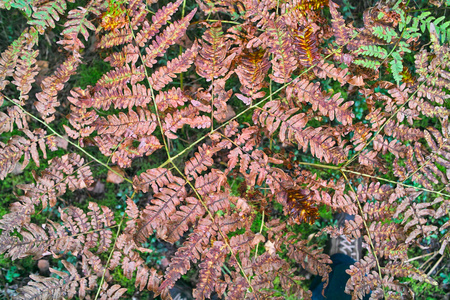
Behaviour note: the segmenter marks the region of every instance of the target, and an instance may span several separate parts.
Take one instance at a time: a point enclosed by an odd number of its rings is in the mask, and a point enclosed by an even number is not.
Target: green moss
[[[103,74],[107,73],[111,68],[109,64],[99,59],[95,59],[89,64],[84,64],[78,67],[78,77],[74,85],[80,87],[84,89],[89,85],[95,85],[98,80],[103,76]]]

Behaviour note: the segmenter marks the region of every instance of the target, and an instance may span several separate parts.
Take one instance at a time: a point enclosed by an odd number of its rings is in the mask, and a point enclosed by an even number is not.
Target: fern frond
[[[146,206],[141,215],[141,219],[139,221],[139,229],[135,235],[135,239],[140,242],[144,242],[148,236],[153,233],[153,230],[156,230],[159,237],[165,237],[167,230],[167,223],[176,211],[176,207],[182,202],[184,201],[187,195],[184,185],[185,183],[183,179],[177,177],[173,177],[176,181],[169,183],[166,187],[162,188],[159,192],[154,194],[154,197],[149,205]]]
[[[322,61],[317,64],[317,65],[313,70],[316,76],[320,78],[331,78],[341,83],[341,85],[344,85],[348,80],[349,79],[347,75],[348,71],[348,67],[343,69],[337,68],[332,64]]]
[[[217,147],[212,147],[205,144],[198,147],[198,151],[190,160],[186,162],[185,170],[184,171],[186,175],[190,177],[197,178],[197,173],[201,175],[201,172],[206,171],[208,167],[212,166],[213,162],[212,156],[221,149]]]
[[[135,40],[139,47],[144,47],[147,41],[149,40],[159,32],[160,28],[168,22],[173,14],[175,13],[182,2],[183,1],[179,0],[178,1],[170,3],[158,10],[152,18],[152,22],[151,26],[146,20],[142,25],[142,29],[136,34],[136,38]]]
[[[59,209],[61,217],[62,225],[54,222],[49,222],[44,228],[32,223],[26,224],[17,231],[21,234],[21,238],[9,235],[9,233],[2,233],[1,238],[8,241],[6,245],[0,249],[6,256],[10,257],[14,260],[32,255],[34,258],[39,258],[49,250],[57,255],[63,253],[71,252],[75,254],[79,253],[83,253],[89,249],[94,249],[99,247],[97,251],[100,253],[108,250],[111,243],[112,235],[110,228],[115,224],[114,217],[110,209],[103,206],[100,210],[97,204],[90,202],[89,207],[90,212],[86,215],[80,208],[70,207],[64,210]]]
[[[43,142],[46,132],[40,128],[32,132],[27,129],[23,130],[29,139],[19,136],[14,136],[9,140],[7,145],[0,143],[0,179],[3,179],[15,169],[23,155],[24,159],[20,168],[24,169],[28,164],[31,157],[38,167],[39,165],[39,155],[37,149],[38,145],[45,155],[45,143]]]
[[[81,298],[86,297],[86,292],[95,288],[97,277],[84,268],[85,277],[81,277],[78,273],[77,268],[70,263],[62,259],[62,263],[69,273],[60,271],[50,268],[51,273],[60,277],[62,279],[58,279],[53,277],[46,277],[35,275],[30,275],[31,281],[25,286],[18,290],[20,294],[18,295],[17,299],[21,299],[25,300],[32,299],[60,299],[66,297],[70,299],[77,295]]]
[[[197,73],[208,81],[212,81],[216,78],[224,76],[228,71],[235,54],[228,55],[231,44],[229,40],[223,37],[222,26],[221,22],[216,22],[203,34],[202,39],[199,43],[201,50],[198,55],[195,62]]]
[[[170,220],[167,225],[167,236],[163,238],[166,241],[173,244],[181,238],[185,232],[189,230],[189,226],[193,224],[196,220],[198,218],[204,215],[205,211],[200,201],[193,197],[186,197],[185,201],[188,202],[184,205],[180,206],[176,213],[171,216]]]
[[[183,92],[180,88],[174,88],[174,87],[171,89],[166,91],[162,91],[155,96],[155,101],[159,112],[164,112],[170,107],[174,108],[178,108],[179,106],[183,106],[185,103],[189,101],[189,99]]]
[[[345,21],[342,16],[337,10],[338,5],[331,1],[329,3],[329,7],[332,18],[331,22],[336,42],[339,46],[342,46],[346,44],[350,39],[351,33],[351,29],[349,28],[345,25]]]
[[[362,55],[366,56],[369,56],[381,59],[385,59],[388,55],[388,51],[383,48],[379,46],[375,45],[371,45],[365,46],[367,45],[362,45],[358,50],[353,53]]]
[[[291,74],[297,67],[298,62],[293,54],[294,50],[287,32],[286,31],[286,25],[281,21],[270,21],[264,35],[260,37],[264,44],[268,47],[268,51],[274,55],[271,61],[273,71],[271,75],[269,75],[276,83],[285,83],[290,81]]]
[[[41,87],[43,91],[35,95],[38,100],[34,104],[36,108],[43,116],[44,121],[48,123],[52,122],[56,118],[52,115],[56,112],[55,107],[57,107],[61,104],[57,101],[57,93],[63,89],[64,85],[70,78],[75,73],[79,63],[81,62],[79,56],[75,54],[71,56],[61,65],[59,67],[52,76],[45,78],[42,82]]]
[[[153,168],[155,169],[150,169],[140,175],[135,177],[133,181],[133,185],[136,190],[141,191],[145,193],[148,192],[150,185],[155,193],[171,182],[173,182],[176,180],[174,176],[171,171],[164,168]]]
[[[36,30],[33,28],[27,28],[21,33],[20,37],[13,42],[5,51],[1,53],[0,64],[0,90],[3,90],[9,82],[6,78],[12,76],[13,76],[15,67],[16,67],[18,59],[22,53],[30,50],[36,42],[37,35],[36,34]]]
[[[119,28],[118,32],[112,32],[102,36],[102,38],[98,45],[99,48],[112,48],[112,47],[130,43],[133,39],[133,33],[131,28],[127,27],[124,28],[120,29]]]
[[[220,284],[219,278],[221,275],[221,268],[224,262],[227,255],[226,247],[225,243],[219,241],[215,241],[211,249],[206,253],[204,259],[200,265],[200,269],[199,282],[196,287],[193,291],[193,297],[201,299],[208,298],[215,289],[217,289],[217,285]]]
[[[43,299],[58,300],[64,297],[66,284],[65,284],[64,280],[50,277],[45,277],[37,275],[30,275],[31,280],[28,285],[18,289],[19,295],[15,298],[20,300],[37,299]]]
[[[103,88],[95,92],[92,98],[92,107],[100,109],[108,110],[113,103],[114,107],[121,109],[127,108],[130,110],[134,107],[144,107],[151,102],[151,90],[146,88],[144,85],[138,84],[133,85],[131,89],[126,85],[115,86],[109,89]]]
[[[373,34],[378,38],[384,40],[388,43],[391,43],[391,41],[395,40],[398,38],[398,34],[396,33],[394,29],[386,26],[375,26],[371,28]]]
[[[179,138],[175,135],[176,131],[181,128],[187,124],[194,128],[209,128],[211,125],[211,120],[209,116],[199,115],[199,110],[192,106],[193,105],[189,105],[183,109],[177,110],[172,114],[167,114],[163,122],[162,127],[164,134],[171,139],[175,139]]]
[[[19,103],[23,105],[24,101],[29,98],[28,94],[32,87],[31,85],[35,82],[35,78],[38,73],[39,68],[36,64],[36,58],[39,52],[37,49],[36,51],[24,52],[20,57],[18,61],[16,66],[16,70],[13,75],[14,81],[10,82],[17,86],[17,88],[20,92]],[[33,38],[33,41],[38,41]]]
[[[318,62],[320,57],[317,38],[313,30],[311,25],[304,28],[298,28],[294,33],[291,29],[290,35],[295,49],[298,54],[298,59],[299,63],[305,67],[309,67],[313,65]]]
[[[169,46],[173,45],[177,40],[183,36],[188,26],[190,21],[193,17],[196,11],[196,8],[181,20],[169,25],[161,34],[157,36],[150,46],[145,48],[146,54],[143,59],[146,67],[152,68],[155,63],[156,65],[156,58],[164,55]]]
[[[97,90],[106,89],[110,89],[119,86],[125,86],[129,81],[133,85],[141,81],[145,78],[145,67],[141,66],[135,67],[133,64],[131,67],[127,64],[123,67],[115,68],[102,76],[97,82],[95,89]]]
[[[357,65],[362,66],[366,68],[371,69],[377,72],[381,64],[379,61],[367,59],[356,59],[352,61],[354,62],[353,63]]]
[[[152,113],[146,109],[138,108],[136,112],[130,109],[128,115],[121,112],[117,115],[110,115],[106,118],[101,118],[97,121],[95,125],[97,130],[100,135],[107,134],[113,134],[117,136],[126,137],[137,138],[141,136],[149,136],[153,133],[157,126],[156,116]]]
[[[257,92],[265,86],[264,79],[270,67],[270,61],[269,63],[267,52],[261,49],[253,49],[253,51],[247,51],[244,56],[240,58],[240,63],[236,69],[236,74],[237,74],[242,85],[240,88],[241,92],[252,99],[256,99],[264,97],[265,92]],[[239,98],[239,94],[235,96]],[[247,105],[250,103],[246,103]]]
[[[172,259],[166,272],[164,280],[159,288],[159,291],[172,288],[177,280],[190,269],[190,261],[197,262],[201,257],[204,251],[204,247],[209,243],[210,239],[216,235],[217,228],[216,227],[209,218],[202,218],[199,222],[192,233],[189,236],[188,240],[177,251]]]
[[[167,61],[167,66],[163,66],[153,73],[149,79],[149,83],[152,85],[153,89],[158,91],[164,88],[168,84],[173,81],[176,76],[175,74],[180,73],[187,71],[194,61],[194,60],[197,55],[198,48],[198,44],[195,42],[191,48],[178,57],[175,58],[168,62]]]
[[[0,133],[13,131],[14,126],[14,122],[20,131],[21,130],[24,129],[28,127],[27,116],[16,106],[12,107],[8,107],[7,110],[7,114],[0,112]]]
[[[54,1],[49,1],[37,7],[33,7],[34,12],[31,19],[28,23],[31,25],[36,25],[40,33],[43,34],[47,26],[48,27],[55,28],[55,21],[59,21],[60,18],[59,15],[63,15],[67,7],[65,0],[52,0]]]
[[[381,284],[379,275],[375,272],[372,273],[371,270],[375,267],[376,263],[375,259],[372,255],[368,255],[353,265],[346,272],[352,277],[347,281],[345,289],[346,293],[352,294],[355,299],[363,299],[365,295],[370,293],[371,290],[375,290]]]
[[[318,84],[311,83],[305,80],[301,80],[296,84],[295,88],[299,102],[306,102],[312,104],[313,110],[317,111],[318,110],[322,115],[327,116],[332,120],[336,119],[344,125],[351,125],[354,115],[349,109],[352,104],[353,106],[353,101],[349,101],[342,104],[345,99],[341,98],[341,94],[337,93],[330,98],[326,96],[321,92]]]
[[[79,52],[84,46],[83,42],[77,37],[81,33],[85,40],[88,41],[89,35],[88,29],[95,31],[96,29],[95,25],[87,19],[87,14],[92,13],[97,16],[101,14],[98,7],[97,9],[95,2],[94,4],[90,5],[88,9],[81,7],[71,10],[68,14],[68,21],[64,25],[65,28],[61,34],[65,37],[57,43],[61,44],[67,50],[73,52]]]

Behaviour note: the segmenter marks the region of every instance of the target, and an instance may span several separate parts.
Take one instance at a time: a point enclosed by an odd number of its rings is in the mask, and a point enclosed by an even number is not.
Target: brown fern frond
[[[199,110],[192,105],[188,105],[188,106],[181,110],[177,110],[172,114],[167,114],[163,121],[162,128],[165,135],[170,139],[175,139],[179,138],[175,134],[177,130],[182,128],[182,127],[187,124],[194,128],[209,128],[211,125],[211,119],[207,116],[199,115]]]
[[[174,176],[171,171],[164,168],[154,168],[150,169],[135,177],[133,181],[133,185],[136,190],[141,191],[145,193],[148,192],[150,185],[155,193],[160,191],[163,187],[176,180]]]
[[[136,34],[136,38],[135,40],[139,47],[144,47],[147,41],[149,40],[159,32],[160,28],[168,22],[173,14],[175,13],[182,2],[183,1],[179,0],[178,1],[170,3],[157,11],[152,17],[152,22],[151,26],[146,20],[142,25],[142,29]]]
[[[287,256],[299,263],[303,268],[314,274],[316,274],[322,277],[322,281],[325,282],[325,287],[328,282],[328,275],[332,268],[327,264],[331,264],[331,260],[328,255],[324,254],[321,249],[313,249],[313,247],[307,245],[307,240],[295,241],[289,241],[289,238],[293,236],[288,234],[285,238],[285,241],[288,249]]]
[[[65,210],[59,209],[61,217],[62,225],[55,222],[49,222],[45,228],[32,223],[26,224],[17,231],[21,234],[21,238],[11,235],[7,232],[2,234],[1,239],[8,241],[4,248],[0,248],[5,255],[14,259],[32,256],[37,259],[41,257],[45,253],[49,251],[57,255],[64,253],[71,252],[75,254],[79,253],[83,253],[89,249],[93,249],[99,246],[98,251],[99,253],[107,251],[111,243],[112,235],[110,228],[115,224],[113,215],[110,209],[103,206],[100,210],[97,204],[90,202],[89,207],[90,212],[86,215],[80,208],[70,207]]]
[[[351,266],[349,270],[345,271],[350,275],[350,279],[347,282],[345,289],[346,293],[352,294],[355,299],[363,299],[365,295],[370,293],[370,291],[381,285],[381,280],[379,276],[375,271],[372,274],[371,270],[375,267],[376,263],[375,258],[369,255],[365,257]]]
[[[134,84],[131,89],[126,85],[115,86],[109,89],[103,88],[95,92],[92,98],[92,107],[99,109],[108,110],[113,103],[114,107],[122,109],[127,108],[130,110],[135,106],[138,107],[144,107],[151,102],[151,90],[140,84]]]
[[[290,39],[286,29],[287,25],[281,21],[269,21],[268,26],[265,33],[260,37],[264,44],[268,47],[268,51],[274,55],[271,61],[273,72],[269,75],[275,82],[284,83],[291,81],[291,75],[297,67],[298,61],[293,54],[294,50]]]
[[[382,270],[383,273],[398,277],[406,277],[413,278],[419,281],[428,283],[436,286],[438,283],[433,279],[422,271],[414,267],[406,262],[396,262],[394,263],[388,263]]]
[[[23,112],[19,107],[15,106],[11,107],[7,107],[7,114],[0,112],[0,133],[13,131],[14,127],[14,124],[16,124],[19,130],[24,130],[22,129],[28,128],[27,115],[23,113]]]
[[[23,31],[18,39],[13,42],[5,51],[1,53],[0,64],[0,90],[3,90],[9,82],[6,78],[12,76],[13,76],[15,67],[16,67],[18,59],[22,53],[26,52],[31,50],[35,43],[36,30],[32,27],[33,28],[28,28]]]
[[[301,223],[305,222],[311,224],[318,218],[318,208],[309,198],[311,194],[304,190],[297,190],[291,189],[286,191],[287,195],[286,205],[287,203],[286,209],[289,215],[294,219],[296,223]]]
[[[350,39],[351,33],[351,29],[346,26],[343,18],[341,14],[337,10],[338,5],[331,1],[329,1],[329,5],[330,11],[332,17],[331,22],[333,30],[333,31],[337,45],[342,46],[346,44]]]
[[[19,185],[25,191],[27,196],[36,204],[41,204],[44,208],[48,206],[53,207],[56,203],[59,196],[65,193],[67,187],[72,191],[90,186],[93,182],[92,174],[88,166],[84,166],[84,159],[77,154],[74,153],[65,155],[60,158],[56,157],[49,162],[49,166],[40,176],[36,178],[36,184]]]
[[[193,291],[193,297],[201,299],[208,298],[215,289],[217,289],[217,285],[220,284],[219,278],[221,274],[221,268],[224,262],[227,255],[226,244],[217,240],[213,245],[211,249],[206,253],[204,259],[200,265],[200,269],[199,282],[196,287]]]
[[[312,104],[312,108],[316,111],[318,110],[322,115],[327,116],[332,120],[336,119],[344,125],[351,125],[354,114],[348,109],[352,106],[354,102],[350,101],[343,103],[344,99],[341,97],[341,93],[336,93],[330,98],[321,91],[319,85],[305,80],[297,81],[295,88],[299,102],[306,102]]]
[[[240,88],[241,92],[246,96],[253,100],[264,97],[265,92],[259,92],[259,90],[265,86],[264,79],[270,67],[270,62],[268,59],[267,51],[266,53],[263,49],[254,49],[251,51],[246,51],[243,57],[240,58],[240,63],[236,69],[236,74],[237,74],[242,85]],[[236,93],[236,96],[242,100],[242,95]],[[243,102],[248,105],[250,104],[247,100]]]
[[[31,280],[32,279],[28,285],[18,289],[19,294],[16,299],[26,300],[29,299],[48,299],[57,300],[63,298],[64,294],[65,282],[61,279],[59,280],[55,278],[49,277],[45,277],[37,275],[30,275]]]
[[[70,78],[75,73],[79,63],[81,63],[79,54],[74,54],[64,61],[64,63],[57,69],[53,75],[44,79],[41,84],[42,92],[36,94],[36,98],[39,100],[34,103],[36,108],[43,116],[44,121],[48,123],[52,122],[56,118],[52,115],[56,112],[55,107],[58,107],[60,104],[57,99],[57,93],[63,89],[65,84]]]
[[[25,100],[29,98],[28,94],[32,87],[31,85],[35,82],[35,78],[39,71],[39,68],[36,64],[36,58],[39,52],[37,49],[36,51],[32,51],[23,53],[17,63],[15,71],[13,75],[14,81],[10,82],[17,86],[17,88],[20,92],[19,103],[23,106]]]
[[[189,101],[189,99],[183,92],[180,88],[173,88],[171,89],[166,91],[162,91],[155,96],[155,102],[159,111],[161,112],[165,111],[170,107],[174,108],[178,108],[179,106],[183,106],[184,104],[185,103]]]
[[[287,117],[299,109],[295,108],[285,111],[282,105],[277,101],[270,101],[262,108],[268,112],[255,111],[253,119],[258,121],[262,124],[269,124],[269,134],[275,131],[281,124],[279,135],[281,142],[290,142],[295,141],[298,145],[299,148],[306,152],[309,146],[312,154],[321,160],[330,161],[335,160],[342,161],[345,159],[345,155],[340,154],[341,150],[334,147],[336,143],[331,136],[324,134],[325,132],[320,128],[305,127],[308,118],[303,113],[295,115],[289,119]]]
[[[19,136],[14,136],[9,140],[7,145],[0,143],[0,179],[3,179],[17,167],[21,169],[25,168],[28,164],[31,157],[38,167],[40,164],[39,162],[38,145],[46,158],[46,151],[45,153],[46,146],[44,140],[46,133],[43,129],[39,128],[32,132],[26,128],[23,131],[29,139]],[[20,166],[18,164],[22,157],[24,158]]]
[[[212,147],[205,144],[198,147],[198,152],[196,152],[194,156],[186,163],[184,174],[190,177],[197,178],[197,173],[200,174],[204,171],[206,171],[208,167],[212,166],[213,162],[212,156],[221,149],[217,147]]]
[[[136,138],[143,136],[151,136],[157,126],[156,116],[148,110],[140,108],[138,107],[137,112],[130,109],[128,115],[121,112],[117,115],[109,115],[107,119],[103,118],[98,119],[95,125],[99,135],[110,134],[117,136]]]
[[[112,47],[130,43],[133,39],[133,34],[132,29],[127,26],[127,27],[120,29],[114,31],[102,36],[102,38],[98,45],[99,48],[112,48]]]
[[[176,212],[176,208],[181,202],[185,201],[187,194],[186,190],[184,186],[185,183],[183,179],[176,177],[173,178],[177,181],[169,183],[166,187],[161,189],[158,193],[154,194],[154,198],[151,200],[151,204],[147,205],[141,214],[141,218],[138,223],[139,229],[135,235],[135,239],[139,242],[144,242],[148,236],[153,233],[153,230],[156,230],[159,237],[164,237],[167,232],[167,223]]]
[[[53,277],[46,277],[35,275],[30,275],[31,280],[28,285],[19,289],[20,293],[17,299],[60,299],[67,296],[70,299],[77,295],[81,298],[86,297],[86,292],[92,290],[96,285],[97,276],[88,273],[88,270],[84,270],[86,276],[81,278],[75,266],[64,260],[60,261],[69,272],[69,274],[64,272],[53,269],[50,269],[51,273],[60,277],[62,279],[58,279]]]
[[[437,229],[437,227],[433,225],[427,225],[426,216],[433,216],[433,210],[428,208],[432,203],[416,203],[412,202],[420,195],[420,192],[416,192],[406,197],[398,207],[393,217],[396,218],[403,213],[402,224],[405,224],[404,229],[403,229],[408,236],[404,242],[408,244],[413,241],[417,241],[419,237],[424,238],[426,237]]]
[[[290,29],[289,33],[293,42],[294,48],[298,54],[298,60],[301,65],[305,67],[309,67],[317,63],[320,57],[317,38],[313,30],[311,25],[310,25],[303,28],[299,28],[294,31],[293,29]]]
[[[128,44],[122,48],[122,51],[113,53],[104,59],[105,62],[109,62],[110,63],[112,67],[121,67],[125,65],[125,63],[130,63],[130,62],[134,65],[137,61],[139,58],[139,49],[138,47],[131,44]]]
[[[316,76],[320,78],[330,78],[335,80],[339,82],[343,85],[348,82],[349,82],[350,77],[346,74],[348,73],[348,68],[344,68],[344,69],[337,68],[332,64],[322,61],[321,60],[313,70]]]
[[[159,288],[159,292],[173,287],[178,279],[190,269],[190,261],[197,262],[201,257],[204,251],[204,247],[208,244],[211,238],[216,236],[217,232],[217,229],[209,218],[202,218],[198,223],[193,232],[189,236],[188,240],[177,251],[177,252],[172,259],[166,272],[164,280]]]
[[[186,31],[190,21],[193,17],[196,11],[196,8],[181,20],[169,25],[161,34],[157,36],[150,46],[145,48],[146,54],[143,59],[145,66],[151,68],[157,63],[156,58],[163,56],[167,49],[172,45],[180,38],[184,35],[185,31]]]
[[[129,81],[133,85],[141,81],[145,78],[145,67],[141,66],[135,67],[133,64],[131,67],[127,64],[123,67],[116,68],[107,73],[103,75],[101,79],[98,80],[96,85],[95,90],[108,89],[119,86],[125,86]]]
[[[196,220],[198,218],[204,215],[205,211],[200,201],[193,197],[187,197],[185,200],[188,204],[180,206],[176,213],[171,217],[167,225],[167,236],[163,239],[170,243],[174,243],[182,237],[185,232],[189,230],[189,226],[193,224]]]
[[[231,63],[235,56],[235,54],[228,55],[231,44],[230,40],[224,37],[223,35],[221,22],[216,22],[203,34],[202,38],[199,42],[200,50],[195,62],[197,73],[208,81],[212,81],[216,78],[224,76],[228,72]]]
[[[168,84],[173,81],[176,76],[175,74],[180,73],[187,71],[194,61],[194,60],[197,55],[198,45],[196,41],[191,47],[181,55],[167,62],[167,66],[163,66],[153,73],[149,79],[149,83],[151,84],[154,89],[158,91],[162,89]]]

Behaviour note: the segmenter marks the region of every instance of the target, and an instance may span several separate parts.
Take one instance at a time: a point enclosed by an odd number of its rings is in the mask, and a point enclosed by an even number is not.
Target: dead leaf
[[[260,243],[261,242],[265,242],[265,238],[261,233],[257,233],[251,243],[254,246]]]
[[[95,194],[100,194],[104,193],[105,188],[105,184],[99,180],[97,181],[96,181],[95,185],[91,186],[88,190]]]
[[[274,255],[276,252],[275,246],[274,243],[273,244],[270,240],[265,243],[265,248],[267,252],[271,255]]]
[[[107,178],[106,181],[109,182],[117,184],[121,183],[124,181],[125,173],[122,169],[117,166],[113,166],[111,169],[115,171],[115,172],[108,170]]]
[[[177,44],[187,49],[191,48],[192,44],[193,46],[193,41],[189,39],[189,38],[185,33],[181,38],[177,40],[176,44]]]
[[[235,116],[237,116],[236,115],[235,111],[234,111],[232,106],[227,104],[227,109],[223,114],[219,114],[215,116],[216,120],[220,123],[223,123],[229,120]]]

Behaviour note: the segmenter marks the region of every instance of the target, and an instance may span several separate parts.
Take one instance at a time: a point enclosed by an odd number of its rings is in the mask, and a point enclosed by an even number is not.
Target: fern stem
[[[302,165],[306,165],[316,167],[335,170],[339,170],[342,169],[338,166],[327,165],[315,163],[302,162],[298,162],[298,164]]]
[[[423,258],[431,255],[435,255],[437,252],[436,250],[435,252],[427,253],[423,255],[417,256],[413,258],[407,260],[406,262],[409,262],[407,263]]]
[[[261,220],[261,224],[259,232],[261,235],[262,233],[263,228],[264,226],[265,212],[263,209]],[[255,253],[255,259],[257,258],[258,254],[258,250],[259,242],[256,246]]]
[[[20,104],[16,103],[10,99],[10,98],[5,95],[0,93],[0,95],[6,99],[10,102],[19,107],[24,113],[32,118],[36,121],[42,124],[50,131],[55,135],[69,143],[69,144],[73,146],[90,158],[106,168],[110,171],[114,173],[122,178],[126,181],[131,184],[133,184],[133,181],[125,177],[114,170],[106,164],[96,158],[81,147],[75,143],[64,137],[53,129],[51,126],[44,121],[25,110]]]
[[[427,276],[430,276],[433,272],[438,266],[440,264],[444,257],[444,255],[442,255],[430,270],[427,274]]]

